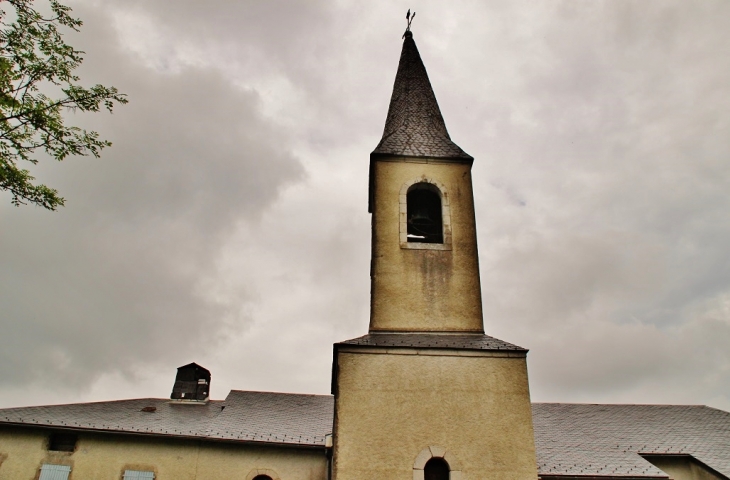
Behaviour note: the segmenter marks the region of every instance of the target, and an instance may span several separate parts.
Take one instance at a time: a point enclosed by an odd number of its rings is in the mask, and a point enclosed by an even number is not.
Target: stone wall
[[[433,456],[443,457],[450,465],[453,480],[478,479],[521,480],[535,480],[537,475],[525,353],[399,349],[350,349],[340,345],[338,352],[336,377],[333,479],[338,480],[363,480],[377,478],[393,480],[420,480],[423,475],[423,465]]]
[[[39,428],[1,427],[0,432],[0,480],[37,480],[41,465],[45,463],[71,466],[70,480],[121,480],[125,469],[154,471],[156,480],[227,480],[231,479],[250,480],[259,474],[267,474],[274,480],[325,480],[327,476],[327,460],[323,449],[260,447],[242,444],[119,434],[79,433],[75,452],[52,452],[47,449],[50,430]]]

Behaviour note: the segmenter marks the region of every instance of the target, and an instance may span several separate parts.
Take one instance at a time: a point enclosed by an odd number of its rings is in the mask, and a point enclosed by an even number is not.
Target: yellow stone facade
[[[536,480],[537,475],[531,412],[525,355],[517,353],[446,351],[422,351],[411,349],[351,349],[341,346],[338,352],[336,379],[337,384],[335,417],[333,478],[337,480],[353,480],[379,478],[410,480],[422,478],[422,464],[419,472],[417,461],[420,453],[430,447],[440,447],[449,455],[447,459],[452,470],[452,479]]]
[[[38,478],[42,464],[68,465],[72,470],[68,480],[121,480],[125,469],[153,471],[156,479],[193,480],[218,480],[229,479],[252,480],[256,475],[267,474],[274,480],[324,480],[327,476],[327,460],[323,449],[304,448],[260,447],[248,444],[160,438],[149,436],[80,432],[75,452],[55,452],[47,450],[49,430],[43,429],[1,427],[0,432],[0,480],[33,480]]]
[[[393,157],[386,160],[373,161],[373,185],[372,278],[370,331],[483,332],[481,297],[470,163],[448,163],[442,160]],[[441,190],[443,218],[445,226],[444,245],[413,243],[407,244],[403,225],[405,221],[405,187],[418,182],[432,183]]]

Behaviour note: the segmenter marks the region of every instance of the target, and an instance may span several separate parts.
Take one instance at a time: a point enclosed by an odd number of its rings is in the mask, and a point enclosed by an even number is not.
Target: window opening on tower
[[[426,464],[424,470],[424,480],[448,480],[450,477],[450,469],[448,463],[443,458],[433,457]]]
[[[418,243],[430,243],[443,244],[443,228],[441,196],[437,187],[430,183],[422,182],[413,185],[408,189],[407,196],[407,241]]]

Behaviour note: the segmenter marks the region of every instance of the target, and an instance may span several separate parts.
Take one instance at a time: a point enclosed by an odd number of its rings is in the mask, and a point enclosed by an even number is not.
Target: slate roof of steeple
[[[445,158],[469,160],[473,159],[451,140],[437,102],[424,65],[410,31],[405,36],[383,135],[381,141],[372,153],[377,154],[404,156]]]

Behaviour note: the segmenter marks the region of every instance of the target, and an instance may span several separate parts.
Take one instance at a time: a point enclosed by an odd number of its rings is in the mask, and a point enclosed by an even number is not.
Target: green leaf
[[[115,88],[98,85],[83,87],[77,83],[81,79],[72,72],[83,63],[83,53],[64,42],[60,28],[77,32],[82,25],[81,20],[71,16],[71,8],[53,0],[48,2],[52,16],[46,19],[35,9],[33,0],[0,0],[0,6],[9,5],[13,10],[9,16],[15,20],[7,24],[8,13],[0,9],[0,188],[11,193],[11,203],[17,205],[33,204],[51,210],[64,205],[64,200],[56,190],[41,184],[33,184],[35,179],[28,170],[18,167],[21,163],[36,164],[38,152],[45,152],[60,161],[70,156],[99,156],[102,149],[111,146],[111,142],[100,139],[98,133],[67,125],[63,113],[70,111],[97,112],[102,108],[111,112],[116,104],[127,104],[127,97]],[[49,84],[60,86],[61,95],[51,97],[44,95],[42,86]]]

